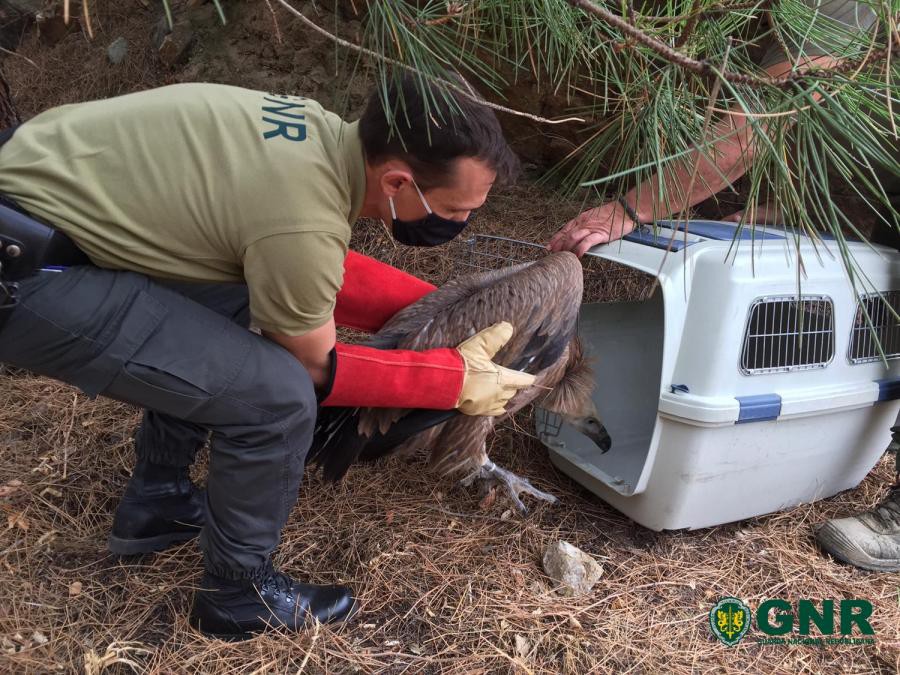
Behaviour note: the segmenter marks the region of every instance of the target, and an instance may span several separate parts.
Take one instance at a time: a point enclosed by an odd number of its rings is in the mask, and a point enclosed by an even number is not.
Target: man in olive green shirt
[[[118,554],[146,553],[199,535],[206,570],[191,611],[190,623],[207,633],[234,640],[277,625],[298,631],[308,619],[341,620],[353,614],[355,602],[348,587],[303,584],[272,568],[271,555],[295,500],[319,405],[449,409],[472,415],[500,415],[511,396],[534,381],[531,375],[502,368],[490,360],[512,334],[508,322],[486,327],[458,346],[422,351],[380,350],[335,342],[336,324],[375,331],[398,310],[434,289],[427,283],[348,250],[351,227],[359,216],[383,219],[401,244],[434,245],[450,240],[466,226],[470,212],[482,204],[494,182],[512,179],[518,166],[491,111],[465,98],[429,109],[408,76],[390,90],[388,100],[404,104],[393,127],[379,98],[373,95],[360,122],[347,123],[309,99],[208,84],[185,84],[48,110],[0,137],[0,287],[9,290],[18,282],[18,305],[2,314],[0,360],[147,409],[134,441],[138,462],[114,520],[108,548]],[[22,245],[10,223],[25,218],[32,229],[51,225],[93,263],[58,269],[51,250],[31,269],[21,270]],[[187,473],[197,450],[210,438],[210,463],[205,492],[193,487]]]
[[[0,193],[10,195],[30,213],[49,221],[72,237],[96,265],[180,281],[233,284],[250,278],[250,311],[255,325],[267,331],[296,336],[319,327],[331,317],[340,286],[351,226],[361,211],[366,188],[364,157],[356,122],[348,124],[313,101],[214,84],[187,84],[106,100],[64,106],[45,112],[20,128],[4,148],[0,168]]]

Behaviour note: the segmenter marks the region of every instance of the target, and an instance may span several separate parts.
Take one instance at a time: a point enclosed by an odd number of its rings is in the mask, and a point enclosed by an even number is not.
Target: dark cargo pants
[[[283,348],[248,330],[248,297],[245,285],[164,284],[139,274],[77,266],[60,273],[44,272],[21,282],[21,301],[0,333],[0,361],[73,384],[90,395],[103,395],[147,409],[135,439],[137,455],[157,463],[187,467],[211,432],[209,475],[207,481],[207,523],[199,537],[208,570],[231,579],[251,577],[262,569],[275,546],[295,500],[314,426],[317,405],[311,378],[299,362]]]

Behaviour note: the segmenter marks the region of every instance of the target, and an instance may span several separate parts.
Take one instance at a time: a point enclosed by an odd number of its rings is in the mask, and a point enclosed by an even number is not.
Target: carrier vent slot
[[[833,309],[832,301],[826,296],[771,296],[755,300],[751,306],[743,343],[740,365],[743,374],[750,375],[823,368],[833,359],[835,347]]]
[[[900,312],[900,291],[891,291],[880,294],[873,293],[860,296],[851,336],[849,351],[850,363],[857,364],[881,360],[883,354],[886,359],[894,359],[900,357],[900,324],[894,314]]]
[[[564,420],[561,415],[536,406],[535,411],[535,420],[541,439],[557,438],[560,434]]]

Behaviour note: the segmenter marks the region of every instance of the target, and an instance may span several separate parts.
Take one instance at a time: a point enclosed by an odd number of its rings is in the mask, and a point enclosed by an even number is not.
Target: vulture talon
[[[502,486],[520,513],[527,513],[528,509],[520,498],[520,494],[528,494],[536,498],[554,504],[559,500],[553,495],[535,488],[529,481],[503,468],[488,460],[487,462],[460,481],[461,486],[470,487],[475,481],[479,481],[483,494],[494,485]]]

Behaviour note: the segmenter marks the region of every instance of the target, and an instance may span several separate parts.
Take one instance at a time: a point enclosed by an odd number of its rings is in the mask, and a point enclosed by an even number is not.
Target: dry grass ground
[[[25,373],[3,372],[0,383],[0,673],[429,673],[761,673],[892,673],[900,671],[900,598],[897,575],[868,573],[835,563],[816,550],[811,533],[818,522],[867,509],[883,498],[891,478],[890,460],[884,460],[859,488],[824,501],[746,522],[693,532],[654,533],[633,524],[554,469],[524,418],[493,439],[492,458],[560,497],[559,506],[536,504],[527,516],[510,515],[503,500],[482,509],[476,494],[425,473],[422,459],[358,467],[337,487],[308,475],[276,558],[282,568],[316,582],[352,582],[362,598],[362,614],[352,624],[295,635],[275,634],[234,645],[207,640],[189,628],[185,618],[201,561],[193,543],[145,558],[115,559],[105,551],[105,537],[132,463],[130,437],[138,411],[115,402],[89,399],[68,387]],[[36,65],[7,59],[5,68],[26,116],[45,106],[186,79],[212,79],[288,91],[303,83],[292,80],[298,61],[291,58],[291,28],[283,23],[286,46],[270,45],[271,20],[264,3],[232,7],[231,23],[216,43],[200,41],[199,55],[178,73],[161,72],[148,56],[147,12],[137,4],[96,1],[97,44],[88,45],[76,34],[49,51],[28,36],[23,51]],[[766,598],[864,598],[874,603],[875,645],[805,646],[720,645],[709,633],[706,614],[718,597],[735,594],[755,605]],[[473,223],[474,230],[541,242],[579,208],[529,187],[498,194]],[[573,600],[557,597],[539,566],[543,547],[561,538],[599,558],[606,573],[591,595]],[[452,273],[452,258],[446,250],[414,251],[393,245],[379,224],[361,225],[354,246],[438,282]],[[105,45],[124,34],[132,45],[134,58],[117,70],[105,64]],[[618,297],[641,289],[631,282],[594,289],[598,296]],[[200,57],[215,52],[218,71]]]
[[[233,646],[205,639],[187,627],[185,616],[199,571],[200,555],[190,544],[153,557],[117,560],[106,553],[103,543],[132,460],[128,439],[136,412],[118,403],[83,398],[67,387],[23,374],[3,376],[0,465],[4,519],[0,541],[0,669],[4,672],[103,672],[130,672],[115,659],[127,659],[135,672],[274,673],[305,672],[519,672],[546,673],[631,672],[896,672],[900,655],[897,575],[865,573],[837,564],[816,551],[810,535],[815,523],[874,505],[882,496],[891,471],[885,461],[858,489],[816,504],[738,524],[695,532],[655,533],[639,528],[583,491],[551,466],[542,448],[523,431],[505,430],[495,438],[492,456],[562,498],[557,507],[536,506],[526,518],[504,516],[506,503],[482,511],[474,494],[424,473],[421,461],[355,468],[345,482],[335,487],[307,477],[277,558],[283,568],[319,582],[352,582],[362,594],[363,612],[352,625],[294,636],[271,635]],[[707,613],[717,597],[735,594],[754,605],[767,598],[864,598],[873,601],[876,645],[823,647],[742,645],[730,649],[714,641],[707,628]],[[579,599],[561,599],[552,592],[538,562],[544,546],[562,537],[598,557],[607,572],[593,594]]]
[[[155,556],[118,560],[105,552],[105,538],[132,462],[130,436],[138,412],[115,402],[88,399],[69,387],[23,373],[4,373],[0,407],[0,565],[0,672],[308,673],[485,673],[728,672],[889,673],[900,668],[900,616],[897,575],[865,573],[836,563],[816,550],[811,536],[816,523],[871,507],[883,497],[891,478],[891,460],[885,459],[859,488],[825,501],[741,523],[693,532],[656,533],[643,529],[587,493],[553,467],[525,417],[493,438],[492,458],[561,497],[559,506],[536,504],[526,517],[511,514],[502,499],[483,509],[474,493],[424,472],[424,459],[401,460],[353,469],[344,483],[334,486],[308,475],[276,559],[281,568],[318,582],[350,582],[360,591],[364,611],[350,626],[317,629],[298,636],[273,635],[234,645],[205,639],[188,627],[185,619],[201,559],[192,543]],[[741,597],[754,606],[766,598],[863,598],[874,602],[875,645],[805,646],[720,645],[710,634],[706,618],[713,603],[725,594]],[[538,562],[545,545],[564,538],[599,558],[607,573],[590,596],[574,599],[557,597]],[[537,203],[554,203],[548,196],[521,190],[500,194],[481,216],[481,229],[542,240],[571,205],[559,205],[545,215],[534,210]],[[447,252],[396,250],[378,225],[361,227],[356,244],[436,280],[451,270]]]

